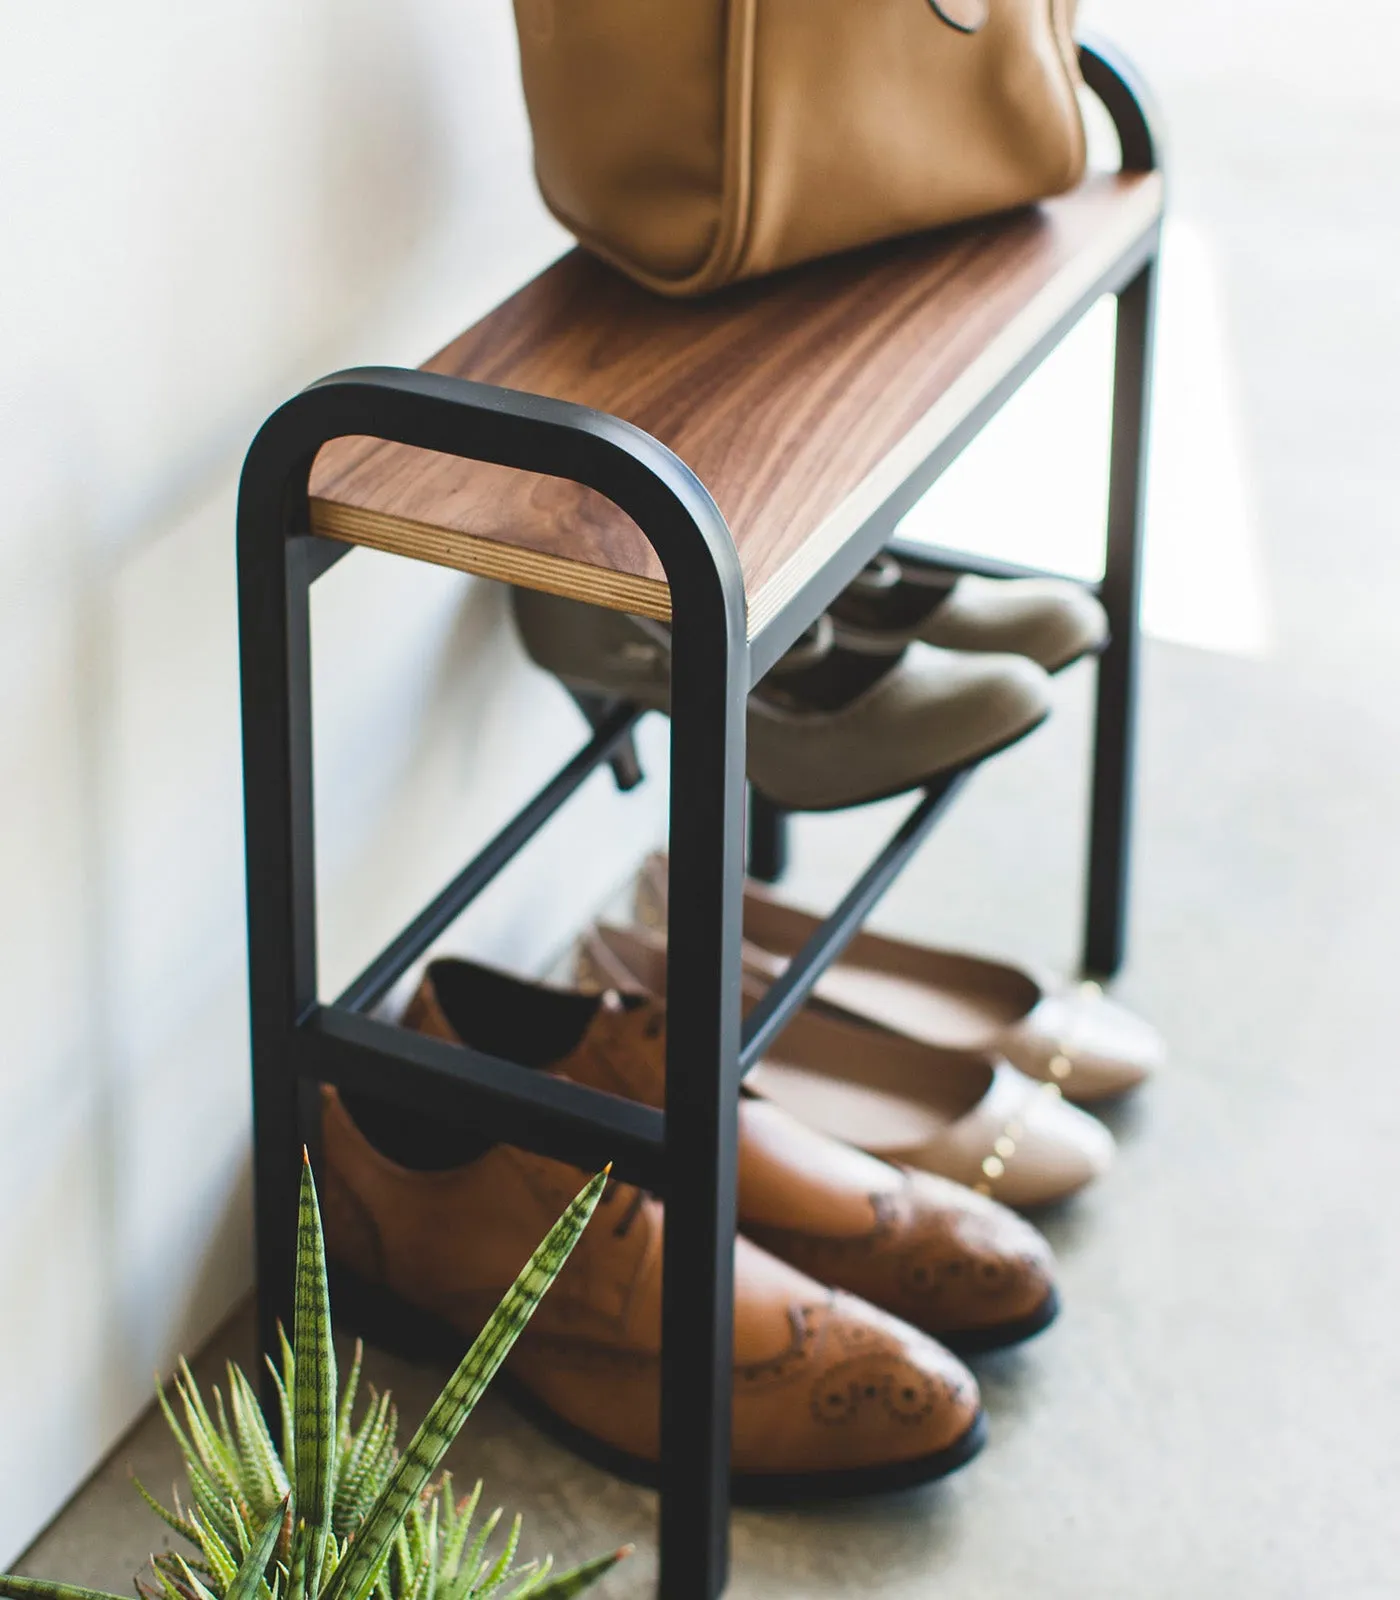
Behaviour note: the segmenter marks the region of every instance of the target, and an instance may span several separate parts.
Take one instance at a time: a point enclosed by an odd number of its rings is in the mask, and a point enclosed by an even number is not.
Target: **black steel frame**
[[[899,540],[894,526],[1093,304],[1104,294],[1113,293],[1117,304],[1107,540],[1104,578],[1096,587],[1110,619],[1111,640],[1098,665],[1082,965],[1085,974],[1106,979],[1120,970],[1126,952],[1133,801],[1135,723],[1139,672],[1142,548],[1159,236],[1153,235],[1134,256],[1118,264],[1045,337],[922,466],[787,609],[803,619],[821,610],[881,547],[888,549],[907,565],[1000,578],[1058,576],[1042,569]],[[1150,96],[1131,66],[1106,42],[1082,40],[1079,56],[1087,83],[1108,109],[1120,141],[1124,171],[1154,171],[1161,166],[1161,145]],[[788,819],[781,809],[762,799],[750,809],[748,867],[754,877],[773,883],[786,871]],[[785,649],[792,623],[776,633]]]
[[[612,1159],[621,1175],[666,1197],[662,1399],[661,1593],[669,1600],[714,1600],[726,1584],[738,1081],[849,940],[961,786],[962,775],[928,790],[836,911],[745,1024],[740,1018],[740,899],[745,857],[744,712],[747,692],[883,543],[900,517],[1102,292],[1120,297],[1108,567],[1102,590],[1114,623],[1114,642],[1101,667],[1090,882],[1089,965],[1110,972],[1121,958],[1125,901],[1143,466],[1156,236],[1122,259],[753,641],[746,638],[743,583],[731,536],[704,486],[672,452],[630,424],[563,402],[420,372],[369,368],[327,377],[287,402],[261,428],[244,463],[238,517],[259,1328],[266,1349],[290,1306],[294,1202],[301,1145],[315,1146],[317,1084],[372,1092],[496,1138],[593,1169]],[[665,1113],[390,1026],[366,1014],[407,968],[603,762],[625,786],[640,777],[631,740],[637,708],[590,702],[582,707],[594,734],[559,773],[333,1003],[322,1003],[317,981],[309,608],[310,585],[349,550],[309,533],[308,478],[318,448],[341,435],[367,435],[577,481],[611,498],[637,522],[661,559],[673,598],[670,856],[669,1001]],[[1085,73],[1116,119],[1127,167],[1152,167],[1156,157],[1140,90],[1105,48],[1085,48]],[[754,853],[781,848],[781,816],[758,804],[750,813]],[[975,566],[949,552],[951,571]]]

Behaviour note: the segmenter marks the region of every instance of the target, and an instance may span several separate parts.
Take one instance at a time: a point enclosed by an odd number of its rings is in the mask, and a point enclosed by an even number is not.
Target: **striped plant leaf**
[[[292,1410],[291,1393],[294,1387],[295,1369],[294,1353],[282,1326],[279,1321],[278,1332],[281,1354],[281,1370],[269,1355],[264,1358],[278,1395],[281,1427],[282,1453],[285,1468],[290,1482],[296,1481],[294,1420]]]
[[[213,1593],[202,1581],[185,1558],[177,1553],[175,1557],[175,1564],[180,1574],[182,1586],[197,1600],[215,1600]]]
[[[441,1579],[447,1586],[446,1595],[450,1598],[453,1592],[452,1585],[463,1565],[463,1558],[483,1489],[481,1480],[476,1481],[472,1494],[459,1502],[454,1498],[451,1474],[444,1474],[441,1491],[446,1508],[444,1543],[441,1560]]]
[[[228,1494],[236,1493],[239,1483],[239,1464],[235,1450],[227,1437],[227,1419],[221,1416],[224,1426],[222,1431],[210,1415],[188,1364],[182,1359],[174,1383],[185,1410],[190,1433],[208,1473]],[[222,1399],[216,1395],[218,1409],[222,1414]]]
[[[238,1569],[239,1559],[202,1517],[196,1512],[197,1526],[200,1534],[198,1542],[219,1593],[224,1593]]]
[[[127,1600],[127,1597],[115,1596],[107,1592],[40,1579],[22,1577],[14,1575],[0,1574],[0,1595],[10,1600]]]
[[[132,1481],[134,1487],[150,1509],[175,1532],[192,1543],[198,1543],[198,1531],[192,1522],[182,1516],[176,1511],[167,1509],[150,1493],[140,1481],[133,1476]]]
[[[194,1503],[191,1513],[191,1520],[195,1510],[199,1511],[228,1543],[236,1536],[236,1522],[235,1499],[221,1494],[196,1465],[188,1461],[185,1464]]]
[[[363,1343],[358,1339],[355,1344],[351,1368],[344,1385],[337,1414],[337,1459],[342,1458],[349,1445],[352,1434],[352,1414],[358,1391],[363,1359]]]
[[[512,1591],[505,1600],[527,1600],[528,1596],[539,1592],[553,1568],[553,1556],[547,1556],[542,1563],[533,1562],[522,1568],[511,1576],[522,1579]]]
[[[498,1507],[487,1516],[460,1562],[456,1579],[448,1594],[448,1600],[470,1600],[484,1565],[485,1548],[502,1516],[502,1510]]]
[[[566,1261],[589,1219],[608,1180],[610,1168],[592,1178],[546,1236],[476,1340],[411,1441],[327,1587],[323,1600],[369,1600],[397,1534],[478,1400]]]
[[[348,1454],[338,1458],[336,1495],[333,1504],[333,1525],[336,1533],[343,1536],[357,1529],[382,1489],[394,1461],[394,1442],[397,1436],[397,1416],[388,1393],[378,1396],[371,1385],[369,1406],[358,1430],[352,1437]]]
[[[222,1505],[223,1497],[218,1488],[209,1478],[202,1467],[200,1455],[180,1424],[165,1392],[164,1387],[157,1384],[157,1400],[167,1424],[179,1447],[191,1488],[197,1503],[206,1500],[214,1506]]]
[[[621,1561],[632,1555],[633,1547],[628,1544],[608,1554],[583,1563],[568,1571],[551,1577],[522,1592],[532,1600],[572,1600],[596,1583]]]
[[[293,1346],[295,1358],[293,1402],[297,1526],[293,1537],[292,1566],[289,1600],[303,1600],[305,1572],[319,1578],[331,1528],[338,1429],[336,1364],[332,1340],[324,1240],[309,1156],[304,1154],[299,1206],[295,1277]]]
[[[485,1600],[499,1589],[511,1575],[512,1567],[519,1544],[523,1517],[517,1513],[511,1526],[505,1546],[475,1592]]]
[[[245,1495],[252,1499],[252,1490],[256,1489],[256,1512],[262,1518],[286,1498],[290,1488],[288,1478],[267,1428],[259,1403],[246,1377],[235,1364],[230,1363],[228,1369],[230,1410],[232,1410]]]
[[[265,1585],[265,1570],[275,1548],[287,1506],[285,1502],[276,1508],[267,1519],[223,1594],[223,1600],[256,1600]]]
[[[163,1589],[168,1593],[173,1588],[176,1595],[188,1600],[183,1586],[184,1580],[177,1551],[166,1551],[152,1557],[151,1563],[152,1569],[161,1581]],[[193,1565],[200,1568],[201,1579],[208,1575],[201,1562],[196,1561]]]
[[[155,1558],[151,1564],[159,1582],[159,1590],[151,1590],[137,1577],[136,1584],[139,1594],[149,1600],[158,1600],[162,1596],[167,1600],[189,1600],[170,1576],[166,1562],[173,1566],[173,1558]]]
[[[419,1566],[419,1575],[413,1587],[414,1600],[434,1600],[437,1585],[440,1502],[438,1496],[433,1496],[426,1518],[420,1515],[418,1520],[424,1524],[420,1548],[414,1553]]]
[[[306,1589],[308,1568],[307,1561],[309,1543],[305,1519],[297,1519],[292,1536],[290,1568],[288,1578],[288,1590],[289,1600],[309,1600]]]

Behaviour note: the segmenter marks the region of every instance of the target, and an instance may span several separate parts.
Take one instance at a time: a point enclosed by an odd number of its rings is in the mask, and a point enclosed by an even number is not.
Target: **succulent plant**
[[[184,1459],[191,1501],[166,1508],[138,1483],[147,1506],[193,1547],[189,1555],[169,1550],[151,1558],[155,1584],[136,1584],[142,1600],[488,1600],[566,1600],[584,1592],[628,1552],[618,1550],[556,1575],[550,1561],[515,1566],[521,1519],[516,1515],[498,1554],[486,1549],[502,1515],[499,1509],[476,1525],[481,1485],[459,1502],[449,1473],[433,1481],[444,1455],[583,1232],[607,1180],[606,1171],[589,1181],[538,1247],[404,1450],[397,1450],[397,1414],[389,1395],[371,1391],[358,1425],[353,1420],[360,1379],[360,1347],[342,1389],[337,1382],[321,1221],[309,1162],[303,1168],[298,1220],[293,1339],[282,1336],[280,1368],[268,1358],[280,1401],[282,1449],[276,1447],[247,1376],[230,1363],[227,1401],[216,1387],[212,1412],[184,1362],[174,1382],[183,1422],[162,1390],[159,1401]],[[123,1600],[118,1596],[40,1579],[0,1574],[0,1596],[10,1600]]]

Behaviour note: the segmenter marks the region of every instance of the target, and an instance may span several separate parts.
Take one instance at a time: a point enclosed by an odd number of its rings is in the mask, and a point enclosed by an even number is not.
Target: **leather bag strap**
[[[947,25],[957,31],[966,34],[975,34],[984,27],[989,18],[991,0],[929,0],[930,8]]]

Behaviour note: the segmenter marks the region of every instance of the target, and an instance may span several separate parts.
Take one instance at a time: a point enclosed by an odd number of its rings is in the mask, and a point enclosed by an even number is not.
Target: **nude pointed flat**
[[[945,1050],[856,1022],[821,1007],[807,1007],[790,1023],[762,1061],[745,1077],[745,1087],[817,1130],[891,1163],[945,1177],[1016,1208],[1041,1206],[1069,1198],[1107,1170],[1115,1152],[1112,1136],[1098,1121],[1064,1102],[1052,1086],[1035,1083],[1004,1061],[974,1052]],[[622,929],[599,924],[580,941],[575,976],[582,986],[663,996],[665,982],[664,936],[644,928]],[[746,972],[743,991],[746,1009],[763,996],[767,982]]]
[[[1165,1043],[1156,1029],[1107,997],[1096,983],[1058,983],[1011,964],[862,932],[818,983],[813,997],[850,1018],[941,1049],[983,1052],[1006,1059],[1028,1077],[1056,1086],[1071,1102],[1090,1105],[1116,1098],[1140,1085],[1166,1062]],[[744,891],[744,963],[751,975],[772,983],[820,924],[820,918],[786,903],[751,882]],[[665,927],[668,877],[664,855],[649,857],[637,881],[635,911],[643,925]]]

